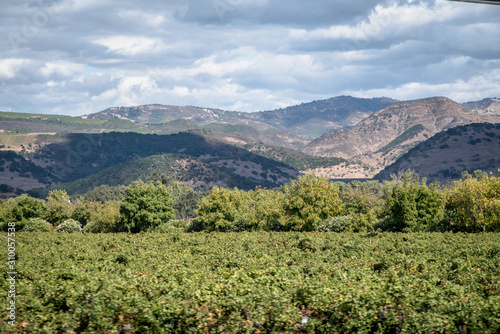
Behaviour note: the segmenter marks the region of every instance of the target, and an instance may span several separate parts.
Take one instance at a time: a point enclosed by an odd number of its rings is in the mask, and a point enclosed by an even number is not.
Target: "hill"
[[[388,98],[374,98],[368,99],[349,96],[341,96],[312,102],[276,110],[252,113],[251,117],[271,125],[279,129],[285,130],[307,138],[316,138],[334,129],[349,128],[354,126],[374,112],[390,105],[398,101]]]
[[[147,177],[145,171],[156,169],[154,160],[140,160],[153,156],[173,154],[182,154],[184,158],[164,158],[159,160],[165,171],[175,168],[180,178],[196,187],[210,187],[214,185],[235,186],[244,189],[249,189],[259,185],[265,187],[279,186],[298,176],[299,172],[285,163],[274,160],[233,145],[206,130],[196,130],[170,135],[154,135],[129,132],[122,133],[118,132],[95,134],[81,134],[75,133],[51,135],[42,135],[49,138],[41,145],[35,145],[29,153],[25,150],[18,152],[3,152],[6,158],[0,161],[2,170],[2,182],[10,193],[17,191],[13,188],[31,189],[80,180],[80,189],[86,189],[85,183],[96,185],[107,184],[113,177],[120,179],[124,184]],[[113,167],[110,172],[102,172]],[[83,180],[91,175],[90,179]]]
[[[482,100],[464,103],[463,106],[469,110],[477,113],[481,115],[492,116],[500,116],[500,99],[496,98],[486,98]]]
[[[438,181],[443,183],[460,178],[463,171],[473,172],[478,169],[498,175],[497,171],[500,166],[500,124],[480,123],[459,126],[437,134],[416,146],[378,174],[374,179],[383,180],[390,179],[391,174],[395,174],[404,169],[411,169],[417,172],[419,176],[424,177],[433,182]]]
[[[468,110],[461,105],[445,97],[434,97],[419,100],[399,102],[374,113],[351,129],[342,129],[328,133],[313,141],[303,149],[304,153],[320,156],[334,156],[344,158],[362,165],[370,170],[364,175],[369,178],[393,162],[400,156],[421,142],[440,132],[456,126],[473,123],[488,122],[499,122],[499,118],[482,116]]]
[[[396,100],[385,98],[374,98],[370,99],[356,98],[349,96],[340,96],[276,110],[249,113],[228,111],[217,109],[188,106],[175,106],[155,104],[130,107],[112,107],[97,113],[85,116],[82,118],[94,120],[109,120],[116,119],[127,120],[139,123],[158,123],[180,119],[189,120],[197,124],[208,123],[223,123],[249,126],[261,131],[270,131],[271,129],[289,132],[307,138],[315,138],[331,130],[346,127],[351,127],[374,112],[396,102]]]

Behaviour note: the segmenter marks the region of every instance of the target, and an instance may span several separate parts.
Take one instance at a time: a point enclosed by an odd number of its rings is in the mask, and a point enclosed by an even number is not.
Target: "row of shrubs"
[[[45,201],[24,195],[4,202],[0,208],[0,228],[5,228],[9,222],[17,222],[17,230],[33,231],[38,230],[99,233],[104,232],[197,232],[286,231],[360,232],[375,230],[398,232],[444,231],[467,232],[500,231],[500,179],[483,173],[464,174],[462,179],[444,187],[437,184],[427,185],[425,179],[421,181],[415,173],[407,171],[390,181],[382,183],[375,181],[343,183],[334,183],[326,179],[305,175],[278,189],[265,189],[259,188],[249,191],[214,187],[209,193],[198,193],[188,186],[167,178],[160,178],[147,183],[139,182],[119,191],[123,193],[123,198],[106,201],[86,201],[83,197],[69,198],[63,190],[52,190]]]

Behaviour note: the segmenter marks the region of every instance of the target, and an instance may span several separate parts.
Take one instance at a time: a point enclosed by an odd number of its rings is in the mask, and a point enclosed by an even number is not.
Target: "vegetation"
[[[167,222],[176,217],[173,207],[173,200],[170,194],[162,183],[152,184],[154,183],[145,184],[140,182],[128,188],[126,197],[120,206],[120,219],[118,222],[118,231],[137,233],[143,231],[152,231],[164,222]]]
[[[438,184],[426,184],[425,179],[420,182],[418,175],[411,171],[406,171],[386,182],[375,181],[343,183],[305,175],[280,188],[274,189],[257,188],[247,191],[235,188],[214,187],[211,191],[198,191],[176,179],[172,174],[168,176],[156,169],[146,180],[146,184],[140,181],[126,187],[99,186],[84,196],[70,196],[63,190],[51,190],[45,201],[25,195],[2,201],[0,207],[0,229],[6,230],[8,222],[16,222],[20,231],[30,219],[43,219],[55,227],[70,218],[80,222],[84,231],[93,233],[126,231],[131,232],[152,231],[175,220],[184,222],[175,226],[175,230],[165,226],[161,231],[206,231],[231,232],[254,231],[299,231],[366,232],[380,231],[403,232],[445,231],[463,232],[500,231],[500,179],[482,172],[464,173],[463,178],[442,189]]]
[[[19,233],[16,237],[17,250],[16,313],[15,326],[9,326],[6,311],[1,315],[0,328],[1,333],[118,333],[127,325],[136,333],[452,333],[496,333],[500,331],[500,289],[499,234],[481,234],[417,233],[401,234],[385,233],[359,234],[317,233],[274,233],[258,232],[254,233],[216,233],[166,234],[159,233],[98,235],[79,233]],[[6,299],[10,285],[5,276],[0,276],[0,298]]]

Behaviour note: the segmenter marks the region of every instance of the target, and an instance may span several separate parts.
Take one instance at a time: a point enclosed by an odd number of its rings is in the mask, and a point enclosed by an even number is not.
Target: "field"
[[[31,233],[23,232],[16,235],[16,317],[14,326],[8,325],[7,302],[2,305],[0,333],[117,333],[129,324],[134,333],[409,333],[500,333],[500,234],[425,233],[409,234],[377,233],[367,234],[305,233],[263,233],[99,234]],[[1,279],[0,300],[6,301],[10,286],[5,273]],[[4,251],[8,242],[5,234],[1,238]]]

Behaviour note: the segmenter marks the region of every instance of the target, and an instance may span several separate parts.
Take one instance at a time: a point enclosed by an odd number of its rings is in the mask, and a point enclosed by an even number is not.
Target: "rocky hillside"
[[[445,97],[434,97],[419,100],[399,102],[374,113],[351,129],[342,129],[328,133],[310,143],[303,151],[306,153],[319,156],[340,157],[364,164],[365,168],[369,168],[370,172],[365,174],[366,178],[372,176],[393,162],[400,156],[421,142],[440,132],[456,126],[473,123],[488,122],[499,122],[499,118],[483,116],[468,110],[463,106]]]
[[[430,181],[438,181],[443,183],[460,178],[463,171],[473,172],[478,169],[498,175],[497,171],[500,166],[500,124],[481,123],[479,124],[472,124],[456,127],[437,134],[418,145],[382,171],[375,178],[381,180],[389,179],[391,174],[395,174],[404,169],[411,169],[417,172],[421,177],[425,177]]]
[[[382,109],[398,101],[386,97],[366,99],[347,96],[340,96],[325,100],[315,101],[285,108],[276,110],[260,112],[251,114],[252,118],[271,125],[274,127],[300,135],[307,138],[315,138],[332,130],[343,128],[351,128],[370,115],[375,111]]]
[[[481,115],[492,116],[500,116],[500,99],[496,98],[486,98],[479,101],[469,102],[462,104],[469,110],[475,112]]]
[[[86,119],[99,120],[111,120],[115,119],[126,120],[141,123],[159,123],[181,119],[191,121],[196,124],[213,123],[220,123],[249,126],[261,131],[279,130],[292,133],[307,138],[315,138],[331,130],[347,127],[352,127],[375,111],[394,103],[396,100],[385,98],[374,98],[370,99],[356,98],[349,96],[341,96],[334,98],[312,102],[277,110],[250,113],[225,111],[219,109],[203,108],[188,106],[174,106],[154,104],[131,107],[113,107],[97,113],[85,116]]]

